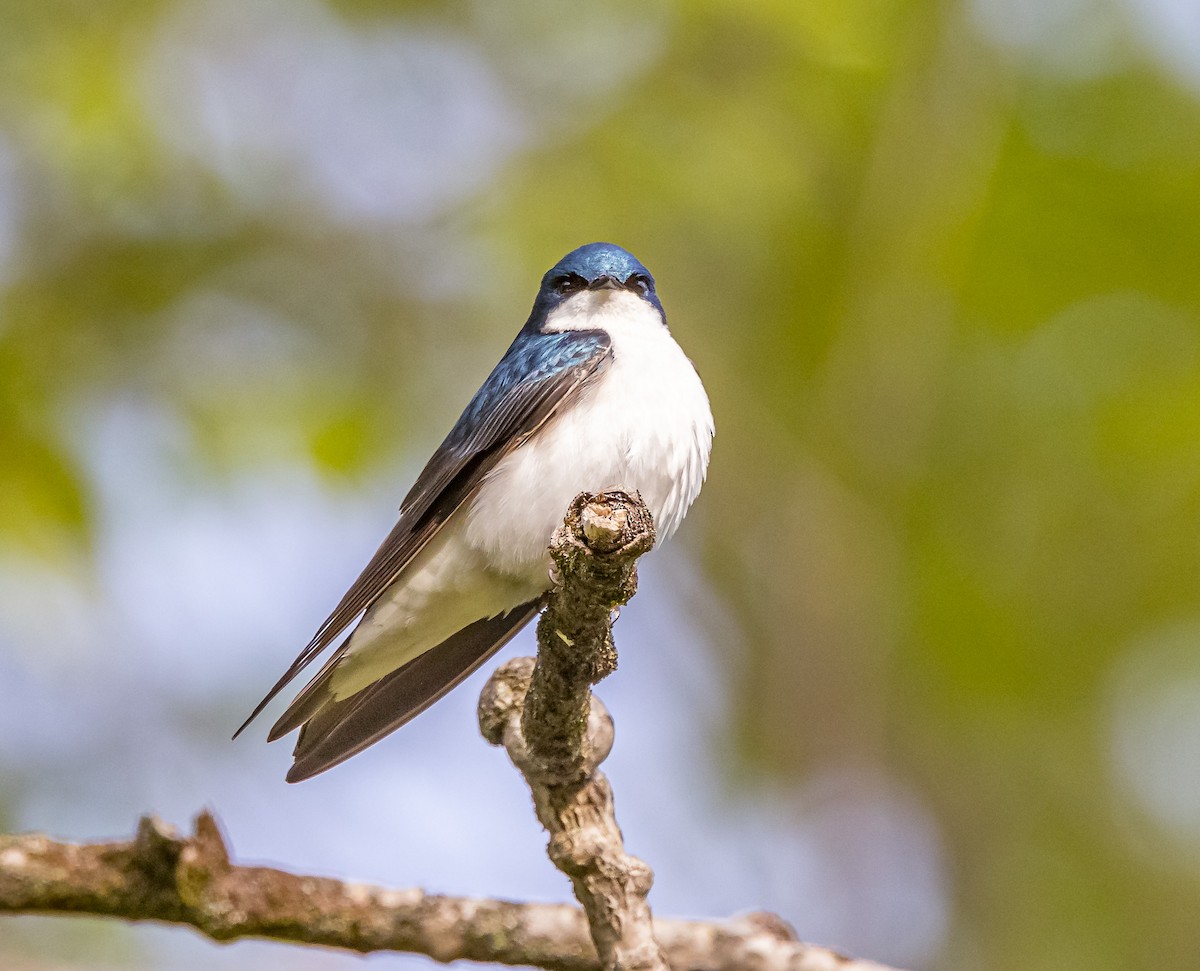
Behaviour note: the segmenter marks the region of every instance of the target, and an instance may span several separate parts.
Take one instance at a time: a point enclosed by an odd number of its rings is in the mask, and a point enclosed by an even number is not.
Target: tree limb
[[[215,819],[206,811],[197,818],[194,833],[186,838],[153,817],[142,818],[134,840],[86,844],[59,842],[41,834],[0,835],[0,913],[79,914],[188,925],[215,940],[262,938],[362,952],[397,951],[421,954],[441,962],[460,960],[541,967],[553,971],[599,971],[584,913],[571,905],[535,904],[432,895],[418,889],[391,890],[376,886],[294,874],[272,868],[234,865]],[[673,968],[718,971],[889,971],[880,965],[851,960],[828,950],[797,942],[778,918],[754,913],[722,924],[658,919],[654,928]]]
[[[190,925],[215,940],[258,937],[365,952],[387,950],[419,953],[445,963],[460,959],[570,971],[886,971],[882,966],[798,942],[790,928],[774,914],[753,914],[724,923],[653,920],[646,898],[653,880],[649,866],[625,853],[608,781],[598,769],[614,741],[612,719],[589,688],[617,666],[611,631],[613,614],[636,590],[636,559],[654,545],[654,525],[640,497],[614,493],[578,496],[550,545],[557,581],[538,626],[538,659],[520,658],[503,665],[486,684],[479,705],[480,728],[488,741],[503,746],[530,786],[538,817],[550,834],[548,856],[569,877],[583,908],[449,897],[292,874],[274,868],[234,866],[215,819],[206,811],[197,818],[194,834],[185,838],[151,817],[143,818],[132,841],[80,845],[56,841],[39,834],[0,837],[0,912],[89,914]]]
[[[491,677],[480,698],[480,729],[491,743],[503,746],[530,786],[537,816],[550,835],[547,855],[570,880],[587,917],[604,971],[667,971],[667,961],[656,941],[647,897],[654,877],[646,863],[626,853],[615,817],[611,787],[598,767],[611,750],[614,724],[601,703],[591,696],[590,687],[617,667],[611,631],[614,610],[628,601],[636,589],[636,559],[654,546],[655,534],[652,519],[640,497],[614,492],[577,496],[549,546],[558,579],[538,623],[538,659],[520,658],[506,663]]]

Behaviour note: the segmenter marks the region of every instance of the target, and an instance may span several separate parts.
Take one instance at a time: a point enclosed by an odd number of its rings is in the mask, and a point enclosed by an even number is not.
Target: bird
[[[543,275],[529,318],[416,479],[401,505],[396,525],[310,641],[233,736],[235,740],[285,687],[340,638],[341,642],[269,730],[268,742],[300,729],[286,781],[300,782],[339,764],[410,721],[475,671],[538,613],[552,584],[548,545],[576,494],[617,488],[638,492],[649,507],[660,541],[674,534],[705,480],[715,428],[709,401],[696,369],[669,332],[653,275],[628,250],[602,241],[575,248]]]

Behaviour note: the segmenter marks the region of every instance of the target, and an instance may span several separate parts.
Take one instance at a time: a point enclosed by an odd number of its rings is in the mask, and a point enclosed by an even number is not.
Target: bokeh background
[[[708,485],[678,539],[643,563],[643,591],[619,621],[622,669],[601,687],[619,729],[610,770],[629,847],[656,867],[658,913],[707,916],[771,907],[814,941],[918,968],[990,971],[1195,967],[1200,941],[1200,7],[1191,0],[833,0],[389,3],[378,0],[6,0],[0,3],[0,826],[84,839],[127,834],[144,810],[183,824],[203,805],[218,811],[241,858],[447,892],[565,900],[517,776],[473,727],[479,676],[388,742],[298,788],[283,784],[288,749],[227,736],[308,637],[385,533],[414,475],[525,318],[540,274],[570,247],[599,238],[623,243],[654,270],[673,330],[705,378],[719,427]],[[218,947],[184,930],[67,919],[0,920],[0,963],[9,968],[352,969],[356,959],[257,942]],[[420,958],[379,957],[372,967],[423,967]]]

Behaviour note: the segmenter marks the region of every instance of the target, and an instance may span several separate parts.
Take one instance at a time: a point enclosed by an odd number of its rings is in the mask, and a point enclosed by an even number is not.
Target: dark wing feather
[[[526,603],[503,615],[475,622],[432,649],[354,695],[325,706],[302,726],[294,754],[295,760],[286,777],[289,782],[303,781],[344,761],[403,725],[430,706],[472,673],[507,642],[538,612],[540,600]]]
[[[528,437],[612,358],[608,335],[600,331],[573,331],[545,334],[524,330],[509,348],[424,469],[401,505],[399,520],[349,590],[303,650],[234,734],[235,739],[261,712],[269,702],[340,635],[386,589],[479,485],[498,460]]]

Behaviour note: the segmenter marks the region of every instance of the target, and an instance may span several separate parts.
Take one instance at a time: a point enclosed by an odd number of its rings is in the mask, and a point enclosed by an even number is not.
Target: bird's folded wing
[[[460,683],[503,646],[538,612],[540,601],[530,601],[505,614],[475,622],[432,649],[355,694],[324,706],[302,726],[294,753],[294,763],[287,775],[287,782],[300,782],[339,764],[411,720]]]
[[[523,334],[516,339],[425,467],[402,504],[399,520],[356,580],[308,644],[235,733],[235,738],[259,715],[268,703],[325,649],[393,582],[457,509],[476,491],[489,470],[508,452],[519,445],[584,388],[612,359],[609,337],[603,331],[570,331],[550,334]]]

